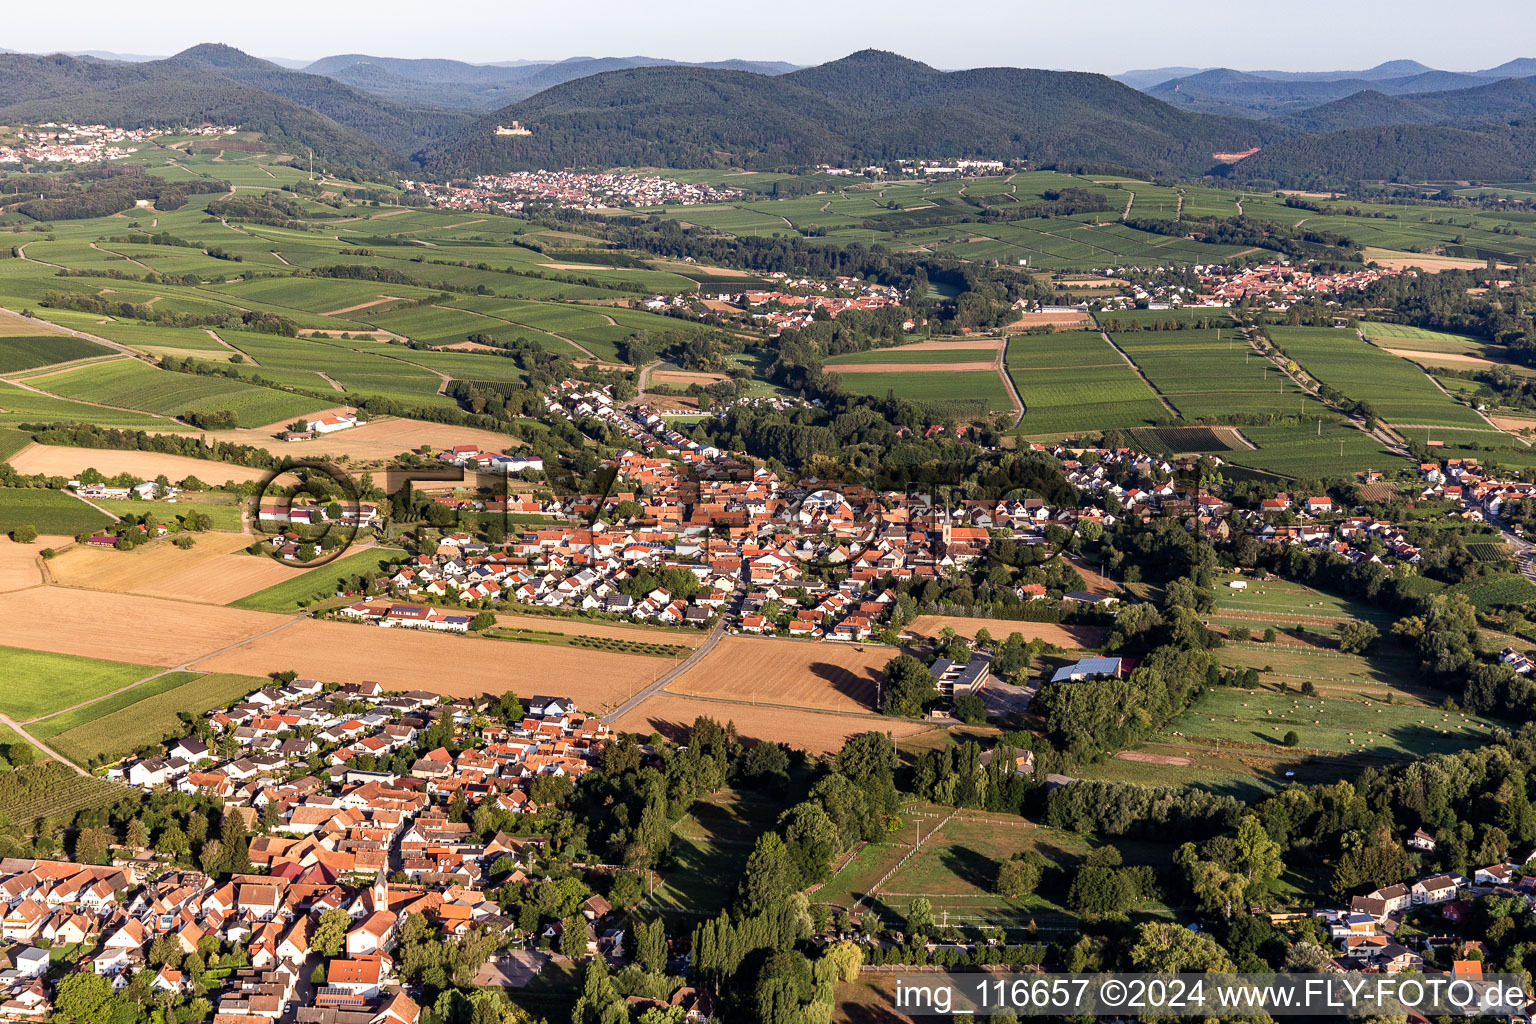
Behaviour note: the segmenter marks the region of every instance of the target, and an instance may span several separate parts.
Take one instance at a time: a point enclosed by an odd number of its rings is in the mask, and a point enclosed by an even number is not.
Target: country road
[[[713,628],[704,642],[684,661],[626,700],[606,715],[600,719],[611,727],[629,712],[657,693],[666,685],[703,660],[725,634],[729,613],[722,610]]]

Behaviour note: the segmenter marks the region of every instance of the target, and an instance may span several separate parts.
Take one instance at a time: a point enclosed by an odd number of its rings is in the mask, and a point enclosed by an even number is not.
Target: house
[[[1434,852],[1436,845],[1434,837],[1422,828],[1418,828],[1407,841],[1407,847],[1426,852]]]
[[[1474,874],[1474,884],[1483,885],[1508,885],[1511,879],[1511,871],[1509,865],[1501,863],[1477,869]]]
[[[355,959],[335,959],[330,962],[326,978],[327,987],[337,989],[347,994],[367,1000],[378,997],[383,979],[383,966],[380,956],[367,956]]]
[[[334,414],[307,421],[305,429],[312,434],[325,434],[361,425],[354,414]]]
[[[1443,903],[1454,899],[1458,888],[1457,882],[1449,876],[1440,875],[1417,881],[1411,887],[1411,898],[1414,905]]]

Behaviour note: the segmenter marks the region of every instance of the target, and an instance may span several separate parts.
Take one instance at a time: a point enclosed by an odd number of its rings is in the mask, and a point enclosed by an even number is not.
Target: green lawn
[[[8,682],[0,692],[0,712],[20,722],[59,711],[71,705],[128,685],[158,671],[155,667],[0,646],[0,677]]]

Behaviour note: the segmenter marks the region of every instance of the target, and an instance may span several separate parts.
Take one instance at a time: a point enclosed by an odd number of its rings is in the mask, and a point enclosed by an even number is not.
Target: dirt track
[[[934,363],[859,363],[839,364],[826,367],[826,371],[841,374],[867,374],[909,372],[990,372],[996,370],[996,364],[991,361],[986,362]]]

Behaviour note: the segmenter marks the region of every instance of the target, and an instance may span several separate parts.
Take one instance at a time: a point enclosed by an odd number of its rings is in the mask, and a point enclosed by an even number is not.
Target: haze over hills
[[[1214,152],[1239,152],[1288,133],[1277,126],[1183,112],[1099,74],[998,68],[943,72],[887,52],[863,51],[838,61],[773,77],[737,71],[675,66],[626,69],[569,82],[497,111],[420,154],[427,170],[452,175],[486,170],[611,163],[637,165],[706,166],[734,160],[750,167],[789,163],[864,163],[908,157],[990,157],[1142,167],[1155,171],[1198,173],[1209,167]],[[514,119],[535,127],[531,136],[495,136],[492,129]]]
[[[1120,78],[1177,107],[1200,112],[1256,118],[1283,116],[1371,89],[1387,95],[1405,95],[1473,88],[1508,78],[1536,75],[1536,59],[1518,59],[1487,70],[1468,72],[1439,71],[1412,60],[1391,61],[1363,71],[1319,72],[1238,71],[1228,68],[1210,68],[1188,73],[1186,69],[1162,69],[1174,73],[1153,83],[1162,73],[1155,70],[1129,72]]]
[[[329,76],[356,88],[401,102],[433,104],[475,110],[491,110],[528,97],[548,87],[606,71],[645,66],[681,66],[719,68],[773,75],[792,71],[798,66],[786,63],[736,60],[694,64],[656,57],[577,57],[559,61],[522,61],[493,64],[472,64],[454,60],[389,58],[358,54],[342,54],[323,58],[305,67],[307,72]]]

